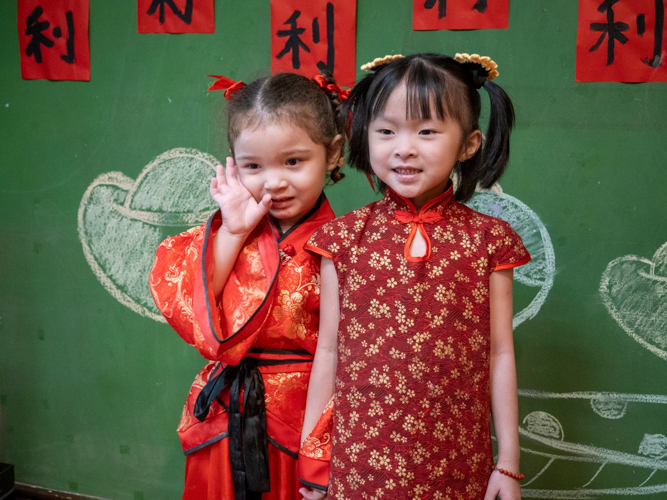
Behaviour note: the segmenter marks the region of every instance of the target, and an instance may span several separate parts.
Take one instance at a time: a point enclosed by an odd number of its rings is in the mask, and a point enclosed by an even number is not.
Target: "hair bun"
[[[481,88],[484,84],[486,80],[491,81],[500,74],[497,70],[498,65],[490,57],[477,54],[457,53],[454,58],[458,62],[468,68],[472,75],[474,84],[477,89]]]

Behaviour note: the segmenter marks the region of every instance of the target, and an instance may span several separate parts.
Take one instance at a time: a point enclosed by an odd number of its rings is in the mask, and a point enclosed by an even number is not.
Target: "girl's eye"
[[[378,132],[382,135],[391,135],[393,132],[391,130],[387,129],[380,129]]]
[[[290,166],[294,166],[298,165],[299,161],[298,159],[294,158],[289,158],[286,163]]]
[[[434,130],[430,129],[423,129],[425,130],[421,130],[420,133],[422,135],[432,135],[436,132]]]
[[[255,163],[250,163],[243,166],[244,169],[255,170],[261,168],[260,165],[259,165]]]

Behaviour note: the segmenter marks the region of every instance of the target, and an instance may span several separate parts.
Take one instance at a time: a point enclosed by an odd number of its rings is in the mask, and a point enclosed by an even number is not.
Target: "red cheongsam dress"
[[[305,249],[333,259],[337,270],[340,296],[340,323],[338,333],[338,359],[332,411],[326,412],[301,449],[300,477],[309,484],[329,485],[329,496],[334,499],[384,499],[483,500],[493,461],[490,427],[490,346],[489,277],[492,272],[525,264],[531,259],[519,236],[504,221],[477,212],[453,200],[451,184],[448,190],[417,211],[411,202],[387,188],[384,199],[329,222],[314,234]],[[428,243],[423,257],[410,257],[410,245],[417,230]],[[332,429],[326,429],[326,416],[332,415]],[[330,453],[330,473],[326,476],[326,461]]]
[[[208,223],[167,239],[159,246],[150,276],[150,287],[156,304],[169,323],[185,341],[196,347],[209,362],[198,374],[189,392],[178,429],[186,459],[185,500],[227,500],[236,499],[291,500],[300,499],[297,460],[308,385],[319,327],[320,257],[304,250],[303,245],[317,228],[335,217],[323,194],[315,207],[285,234],[265,217],[243,245],[218,304],[212,290],[213,256],[212,237],[222,224],[219,212],[212,216]]]

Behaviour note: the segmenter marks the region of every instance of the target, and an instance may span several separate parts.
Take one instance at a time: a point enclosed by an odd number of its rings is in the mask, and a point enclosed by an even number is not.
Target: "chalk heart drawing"
[[[165,321],[156,308],[149,291],[148,278],[157,246],[168,236],[178,233],[190,227],[204,223],[216,207],[209,193],[209,181],[215,174],[215,166],[220,163],[215,157],[194,149],[177,148],[167,151],[157,157],[144,168],[135,181],[120,172],[108,172],[97,177],[85,191],[78,212],[78,231],[85,257],[97,278],[115,299],[135,312],[160,322]]]
[[[618,258],[609,263],[602,276],[600,287],[600,292],[604,303],[611,315],[625,331],[629,335],[645,348],[660,357],[667,360],[667,242],[656,251],[651,260],[633,255]]]
[[[659,498],[667,498],[667,443],[667,437],[663,434],[644,434],[634,453],[569,440],[560,422],[554,415],[544,411],[534,411],[522,418],[519,430],[522,459],[533,467],[522,483],[522,498],[565,499],[591,499],[610,496],[617,498],[662,494]],[[624,419],[628,405],[639,406],[650,405],[665,412],[667,420],[667,396],[650,394],[633,394],[596,391],[560,393],[519,389],[520,399],[542,400],[545,406],[549,405],[549,400],[564,400],[568,402],[566,411],[560,404],[556,406],[557,410],[575,417],[575,421],[583,425],[600,425],[577,404],[577,400],[588,401],[594,413],[599,417],[609,420]],[[636,419],[643,412],[639,408],[634,414]],[[568,475],[568,469],[577,472]],[[637,422],[628,423],[636,427]],[[619,440],[608,440],[613,443]]]
[[[514,269],[514,279],[524,285],[538,289],[536,295],[528,306],[515,315],[513,321],[513,328],[517,328],[521,323],[532,318],[538,313],[546,298],[553,284],[555,272],[555,256],[553,246],[548,231],[540,219],[529,207],[519,200],[503,192],[501,186],[496,184],[490,190],[478,191],[466,205],[482,213],[500,218],[510,223],[513,229],[520,235],[532,258],[529,263]]]
[[[192,149],[177,148],[163,153],[145,167],[135,181],[120,172],[105,173],[96,178],[84,193],[78,213],[78,231],[86,259],[97,277],[114,298],[137,313],[161,322],[165,321],[154,305],[148,285],[148,276],[158,244],[168,236],[204,222],[216,207],[209,193],[209,183],[219,161],[211,155]],[[555,258],[552,244],[546,228],[537,215],[521,201],[503,192],[497,183],[491,190],[477,192],[468,204],[471,208],[507,221],[522,238],[532,257],[532,262],[515,270],[514,278],[522,284],[539,289],[532,302],[514,317],[514,328],[537,314],[553,284],[555,269]]]

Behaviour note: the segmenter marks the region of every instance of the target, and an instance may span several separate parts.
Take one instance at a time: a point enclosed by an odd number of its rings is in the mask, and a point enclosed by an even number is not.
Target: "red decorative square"
[[[509,0],[413,0],[413,30],[441,30],[445,29],[454,30],[490,29],[507,29],[509,17]]]
[[[579,0],[576,73],[576,82],[628,82],[667,81],[667,68],[663,57],[667,54],[663,48],[665,35],[665,0]]]
[[[356,28],[356,0],[271,0],[271,73],[284,72],[294,72],[311,78],[320,73],[320,67],[327,67],[333,74],[340,86],[353,86],[355,81]]]
[[[137,0],[137,19],[138,33],[215,33],[214,14],[214,0]]]
[[[89,24],[89,0],[19,0],[17,24],[18,28],[22,79],[74,80],[90,81]]]

